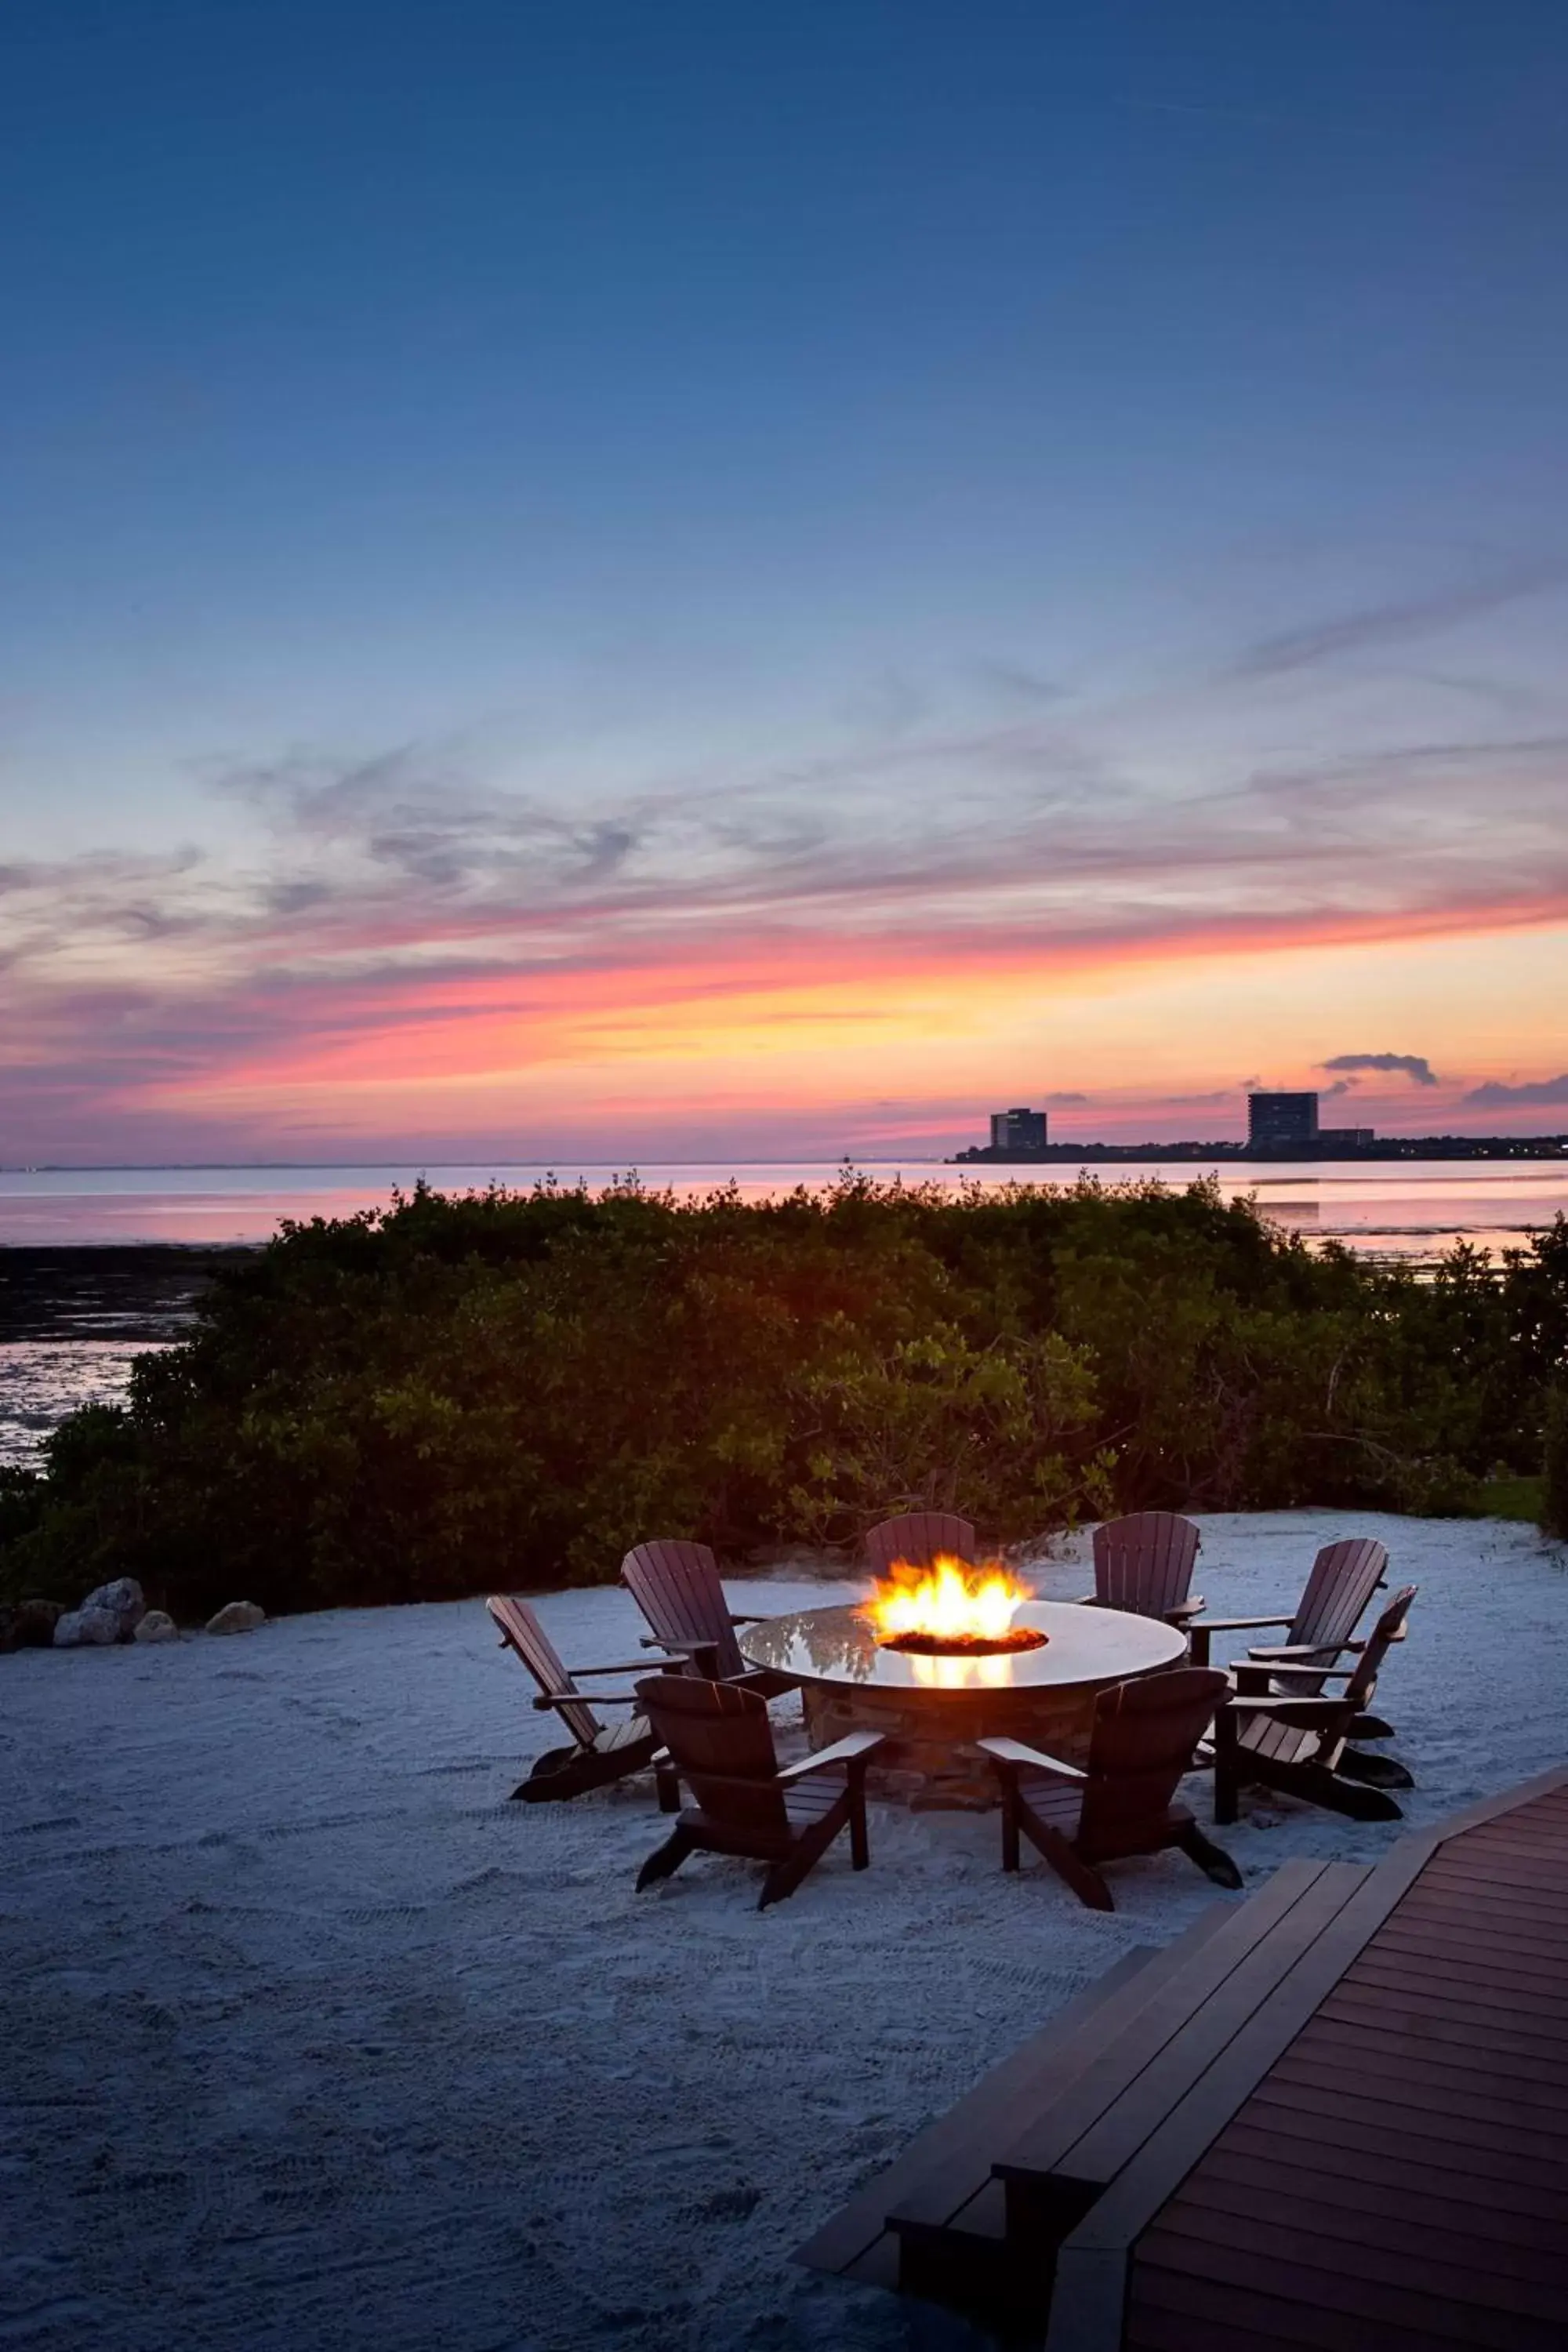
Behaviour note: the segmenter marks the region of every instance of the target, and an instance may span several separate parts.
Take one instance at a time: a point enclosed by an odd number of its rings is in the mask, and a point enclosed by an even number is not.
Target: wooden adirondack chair
[[[1022,1832],[1088,1906],[1113,1910],[1113,1898],[1099,1865],[1117,1859],[1179,1847],[1216,1884],[1238,1889],[1242,1875],[1230,1857],[1204,1835],[1188,1808],[1174,1801],[1177,1784],[1193,1764],[1194,1751],[1228,1691],[1227,1677],[1214,1669],[1179,1668],[1110,1686],[1097,1699],[1087,1771],[1009,1738],[983,1738],[975,1744],[989,1757],[1001,1784],[1003,1869],[1018,1870]]]
[[[651,1629],[642,1646],[661,1648],[681,1664],[676,1668],[706,1679],[737,1685],[767,1698],[780,1696],[795,1687],[787,1676],[746,1664],[733,1630],[740,1624],[760,1622],[758,1615],[731,1613],[720,1577],[715,1555],[708,1546],[679,1539],[659,1539],[637,1546],[622,1561],[621,1580],[633,1596]]]
[[[535,1761],[528,1778],[510,1793],[523,1801],[563,1800],[653,1766],[658,1776],[661,1811],[674,1811],[677,1796],[672,1777],[658,1769],[664,1760],[658,1738],[639,1712],[616,1726],[602,1725],[527,1602],[511,1596],[490,1596],[485,1605],[500,1633],[501,1645],[511,1649],[541,1688],[532,1705],[539,1710],[555,1709],[573,1744],[547,1751]],[[576,1668],[583,1676],[641,1672],[646,1661]],[[602,1703],[637,1706],[635,1693],[601,1693]]]
[[[1316,1659],[1330,1666],[1343,1651],[1358,1646],[1351,1637],[1375,1589],[1384,1579],[1388,1559],[1386,1548],[1373,1538],[1347,1538],[1321,1549],[1293,1617],[1279,1615],[1193,1622],[1190,1631],[1192,1662],[1207,1665],[1213,1633],[1288,1626],[1287,1643],[1279,1647],[1252,1649],[1249,1655],[1256,1661],[1277,1659],[1286,1664],[1307,1666]]]
[[[1181,1628],[1205,1606],[1201,1597],[1189,1597],[1190,1583],[1201,1542],[1200,1531],[1186,1518],[1166,1512],[1143,1512],[1106,1522],[1096,1528],[1093,1539],[1096,1591],[1081,1597],[1085,1603],[1156,1618]]]
[[[949,1556],[971,1565],[976,1562],[975,1531],[969,1522],[947,1513],[910,1513],[892,1517],[870,1528],[864,1538],[867,1562],[877,1575],[885,1577],[896,1560],[916,1567],[927,1567],[940,1555]]]
[[[1400,1820],[1402,1811],[1386,1790],[1414,1786],[1409,1771],[1391,1759],[1356,1759],[1380,1763],[1377,1786],[1368,1786],[1365,1769],[1347,1771],[1347,1744],[1366,1718],[1384,1654],[1401,1636],[1417,1587],[1403,1587],[1382,1613],[1353,1669],[1243,1662],[1234,1668],[1238,1688],[1216,1719],[1215,1745],[1215,1819],[1223,1823],[1237,1820],[1239,1791],[1249,1784],[1278,1790],[1363,1821]],[[1342,1680],[1346,1686],[1339,1696],[1324,1694],[1322,1685]]]
[[[759,1897],[760,1909],[788,1896],[845,1828],[849,1829],[853,1868],[864,1869],[868,1860],[864,1785],[866,1769],[884,1734],[856,1732],[791,1767],[779,1769],[765,1703],[752,1691],[686,1675],[661,1674],[637,1685],[639,1702],[696,1802],[680,1811],[672,1835],[644,1863],[637,1882],[638,1891],[673,1874],[691,1853],[700,1850],[766,1861],[771,1865]]]

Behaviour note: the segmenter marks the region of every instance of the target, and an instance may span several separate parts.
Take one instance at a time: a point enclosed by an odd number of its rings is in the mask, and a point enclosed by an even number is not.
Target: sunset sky
[[[0,40],[0,1161],[322,1157],[760,1158],[943,1152],[979,1137],[993,1106],[1046,1102],[1063,1139],[1238,1135],[1247,1082],[1333,1088],[1325,1118],[1418,1131],[1568,1129],[1568,12],[1560,0],[12,0]]]

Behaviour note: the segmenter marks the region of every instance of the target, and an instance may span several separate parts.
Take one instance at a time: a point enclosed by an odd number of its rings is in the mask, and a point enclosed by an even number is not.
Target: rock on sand
[[[78,1610],[63,1613],[55,1623],[52,1646],[59,1647],[115,1645],[121,1640],[121,1619],[114,1610],[85,1606]]]
[[[265,1612],[258,1605],[247,1601],[241,1601],[226,1605],[208,1621],[205,1630],[210,1634],[227,1634],[244,1633],[255,1630],[266,1622]]]

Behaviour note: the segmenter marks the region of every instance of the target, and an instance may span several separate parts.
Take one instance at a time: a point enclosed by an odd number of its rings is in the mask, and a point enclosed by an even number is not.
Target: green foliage
[[[1568,1388],[1556,1387],[1549,1394],[1544,1413],[1543,1453],[1540,1524],[1544,1533],[1568,1540]]]
[[[1319,1501],[1421,1509],[1474,1507],[1487,1476],[1535,1468],[1546,1394],[1568,1355],[1568,1229],[1560,1224],[1494,1268],[1462,1248],[1426,1283],[1286,1238],[1211,1186],[1080,1186],[1064,1192],[883,1187],[847,1175],[832,1192],[748,1205],[732,1188],[690,1204],[627,1183],[598,1198],[560,1187],[445,1199],[421,1188],[386,1213],[286,1226],[270,1246],[219,1275],[188,1344],[139,1361],[125,1406],[75,1414],[45,1448],[45,1475],[0,1479],[0,1591],[78,1591],[117,1572],[137,1575],[155,1601],[190,1617],[241,1594],[274,1611],[610,1579],[629,1544],[656,1532],[694,1534],[731,1555],[791,1538],[850,1543],[870,1521],[902,1507],[953,1507],[1001,1542],[1114,1507],[1238,1508]]]
[[[1540,1525],[1544,1508],[1544,1481],[1541,1476],[1496,1477],[1481,1483],[1478,1494],[1477,1515],[1520,1523]]]

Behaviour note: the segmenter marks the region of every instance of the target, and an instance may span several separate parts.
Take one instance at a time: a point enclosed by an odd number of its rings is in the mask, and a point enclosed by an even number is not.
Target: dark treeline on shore
[[[137,1576],[152,1601],[188,1619],[241,1593],[275,1611],[610,1580],[629,1544],[656,1532],[698,1535],[732,1559],[793,1540],[849,1544],[871,1519],[912,1504],[955,1507],[1003,1543],[1118,1507],[1261,1508],[1311,1503],[1436,1511],[1472,1508],[1483,1479],[1537,1473],[1568,1360],[1568,1223],[1561,1220],[1496,1266],[1460,1244],[1427,1280],[1289,1238],[1209,1184],[952,1192],[847,1178],[833,1192],[747,1204],[731,1190],[689,1204],[636,1188],[443,1197],[421,1189],[386,1212],[287,1226],[268,1247],[216,1266],[186,1342],[139,1362],[127,1404],[79,1412],[47,1442],[43,1471],[0,1474],[0,1599],[79,1591],[117,1573]]]

